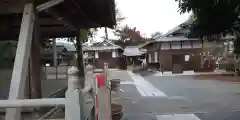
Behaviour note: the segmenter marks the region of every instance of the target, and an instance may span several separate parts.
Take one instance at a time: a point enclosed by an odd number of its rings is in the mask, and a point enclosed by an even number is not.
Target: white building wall
[[[171,44],[171,48],[174,49],[181,49],[181,42],[172,42]]]
[[[170,49],[170,44],[168,43],[162,43],[161,46],[162,51],[163,50],[167,50]]]
[[[184,41],[182,44],[182,48],[189,49],[187,48],[191,48],[191,44],[190,41]]]

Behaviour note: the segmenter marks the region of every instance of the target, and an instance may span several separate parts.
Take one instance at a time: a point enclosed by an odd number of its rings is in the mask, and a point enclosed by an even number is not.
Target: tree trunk
[[[108,34],[107,27],[105,27],[105,39],[108,40]]]
[[[80,38],[81,34],[79,31],[76,37],[77,54],[77,65],[79,72],[80,84],[80,86],[83,90],[85,83],[85,72],[84,61],[83,57],[82,44],[82,40]]]

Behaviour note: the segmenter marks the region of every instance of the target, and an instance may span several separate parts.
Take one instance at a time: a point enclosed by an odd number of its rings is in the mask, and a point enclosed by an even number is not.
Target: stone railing
[[[65,107],[65,119],[68,120],[84,120],[84,115],[82,115],[84,109],[81,108],[83,107],[80,103],[84,101],[81,101],[81,100],[84,94],[85,94],[90,91],[91,91],[91,86],[88,90],[82,91],[79,86],[79,80],[77,74],[77,68],[73,67],[68,70],[68,89],[66,93],[66,97],[64,98],[53,98],[33,99],[28,99],[8,100],[0,100],[0,108],[13,108],[32,107],[38,107],[63,106]],[[20,119],[21,115],[18,114],[17,115]],[[11,112],[13,111],[8,111]]]

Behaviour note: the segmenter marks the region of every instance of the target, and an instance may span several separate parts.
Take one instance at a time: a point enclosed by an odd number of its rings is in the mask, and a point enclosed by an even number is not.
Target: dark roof
[[[93,50],[103,50],[118,49],[122,49],[119,45],[115,45],[115,44],[108,40],[104,40],[104,41],[96,43],[90,46],[84,46],[83,49],[84,51]]]
[[[185,28],[186,27],[187,27],[193,23],[194,22],[193,19],[189,19],[187,20],[181,24],[168,31],[168,32],[163,35],[165,37],[167,37],[175,33],[176,32],[180,31],[180,30]]]
[[[189,38],[182,36],[172,36],[170,37],[164,37],[154,40],[157,42],[163,42],[176,41],[188,41],[201,40],[198,38]]]
[[[66,27],[66,23],[70,24],[77,29],[84,28],[108,27],[113,28],[116,23],[115,12],[115,5],[114,0],[65,0],[61,3],[45,11],[39,13],[39,18],[41,34],[44,37],[66,37],[75,36],[76,29],[74,30]],[[24,5],[28,0],[1,0],[0,3],[0,39],[17,39],[22,18],[22,14]],[[37,0],[36,6],[45,3],[51,0]]]
[[[113,43],[122,47],[123,48],[127,47],[128,46],[137,46],[145,44],[151,41],[144,41],[134,42],[129,40],[129,41],[115,40],[114,39]]]
[[[128,56],[139,56],[145,53],[141,51],[140,51],[138,47],[134,46],[129,46],[125,48],[123,54],[123,55]]]

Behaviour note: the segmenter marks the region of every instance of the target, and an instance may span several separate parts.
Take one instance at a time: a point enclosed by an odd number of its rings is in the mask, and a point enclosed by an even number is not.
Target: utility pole
[[[52,48],[53,50],[53,66],[56,67],[57,67],[57,53],[56,42],[56,38],[53,38]]]

